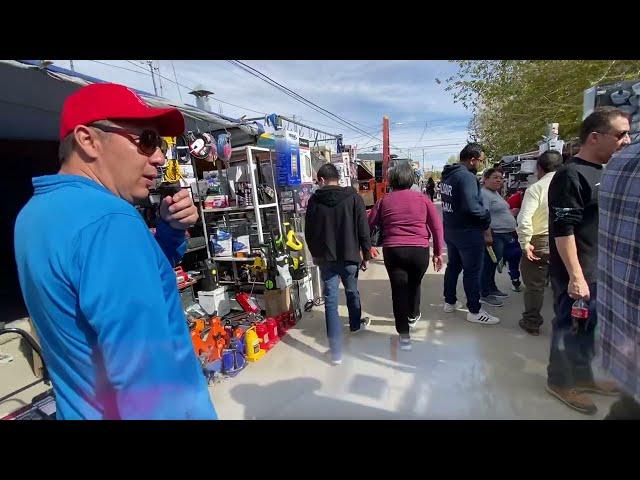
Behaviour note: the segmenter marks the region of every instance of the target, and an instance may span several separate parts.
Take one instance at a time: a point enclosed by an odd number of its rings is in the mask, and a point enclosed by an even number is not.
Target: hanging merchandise
[[[291,250],[298,251],[302,250],[303,246],[301,242],[297,237],[295,232],[288,222],[283,224],[287,232],[287,239],[286,244]]]
[[[217,151],[218,157],[224,162],[228,162],[230,159],[232,154],[231,137],[229,133],[220,133],[217,138]]]
[[[311,159],[311,152],[309,146],[309,140],[301,138],[299,140],[299,149],[301,173],[301,183],[313,183],[313,171]]]
[[[276,142],[276,158],[277,182],[279,186],[292,185],[298,185],[301,183],[299,150],[299,135],[295,132],[286,130],[278,131],[274,134]]]
[[[161,148],[167,160],[172,160],[177,158],[176,145],[176,137],[162,137],[163,145]]]
[[[206,133],[198,134],[197,135],[192,132],[188,132],[187,135],[189,150],[190,155],[200,160],[208,160],[211,154],[211,151],[213,147],[213,139],[210,134]]]

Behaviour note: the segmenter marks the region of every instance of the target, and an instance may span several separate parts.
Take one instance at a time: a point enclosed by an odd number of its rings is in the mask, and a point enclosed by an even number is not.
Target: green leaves
[[[445,80],[445,90],[451,93],[455,102],[459,102],[473,113],[473,118],[469,125],[469,137],[485,145],[487,156],[496,161],[503,155],[516,154],[536,150],[548,123],[559,122],[561,139],[570,140],[577,136],[582,117],[583,101],[583,91],[592,86],[630,79],[640,78],[640,61],[602,60],[462,60],[457,61],[459,72]]]

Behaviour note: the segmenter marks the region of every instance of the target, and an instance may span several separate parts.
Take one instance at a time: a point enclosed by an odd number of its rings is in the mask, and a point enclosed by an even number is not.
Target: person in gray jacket
[[[484,184],[481,192],[484,206],[489,210],[491,218],[490,228],[487,235],[492,238],[492,247],[495,254],[495,259],[498,263],[502,260],[506,248],[513,242],[517,242],[517,237],[515,233],[517,222],[511,211],[508,203],[499,193],[503,180],[503,174],[501,170],[494,168],[485,169],[483,174]],[[496,264],[486,250],[481,275],[481,294],[480,303],[500,308],[503,304],[501,299],[509,296],[497,288],[495,281]]]

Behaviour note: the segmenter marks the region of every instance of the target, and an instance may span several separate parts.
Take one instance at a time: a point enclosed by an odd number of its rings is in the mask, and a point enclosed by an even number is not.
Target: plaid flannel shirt
[[[603,366],[629,395],[640,402],[640,143],[626,148],[613,157],[604,170],[599,191],[598,290],[597,306]]]

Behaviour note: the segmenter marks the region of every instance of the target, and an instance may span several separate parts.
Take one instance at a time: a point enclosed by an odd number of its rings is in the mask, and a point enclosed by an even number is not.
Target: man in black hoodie
[[[459,163],[445,166],[442,176],[441,192],[444,232],[448,258],[444,279],[444,312],[451,313],[457,308],[456,287],[459,274],[463,270],[463,286],[467,297],[468,321],[487,325],[499,323],[499,319],[485,312],[480,305],[480,279],[485,245],[492,245],[492,240],[489,228],[491,220],[489,212],[483,205],[479,182],[476,176],[478,165],[484,163],[485,157],[483,149],[478,143],[470,143],[461,151]]]
[[[361,318],[361,306],[357,283],[359,269],[361,265],[365,267],[370,257],[371,241],[364,202],[353,187],[339,187],[339,172],[333,164],[325,164],[319,170],[317,175],[320,188],[309,199],[305,220],[305,238],[315,264],[319,266],[324,287],[325,307],[325,316],[332,363],[340,364],[342,360],[342,328],[338,312],[338,277],[342,280],[345,290],[349,315],[350,332],[356,332],[365,329],[369,323],[369,318]]]

